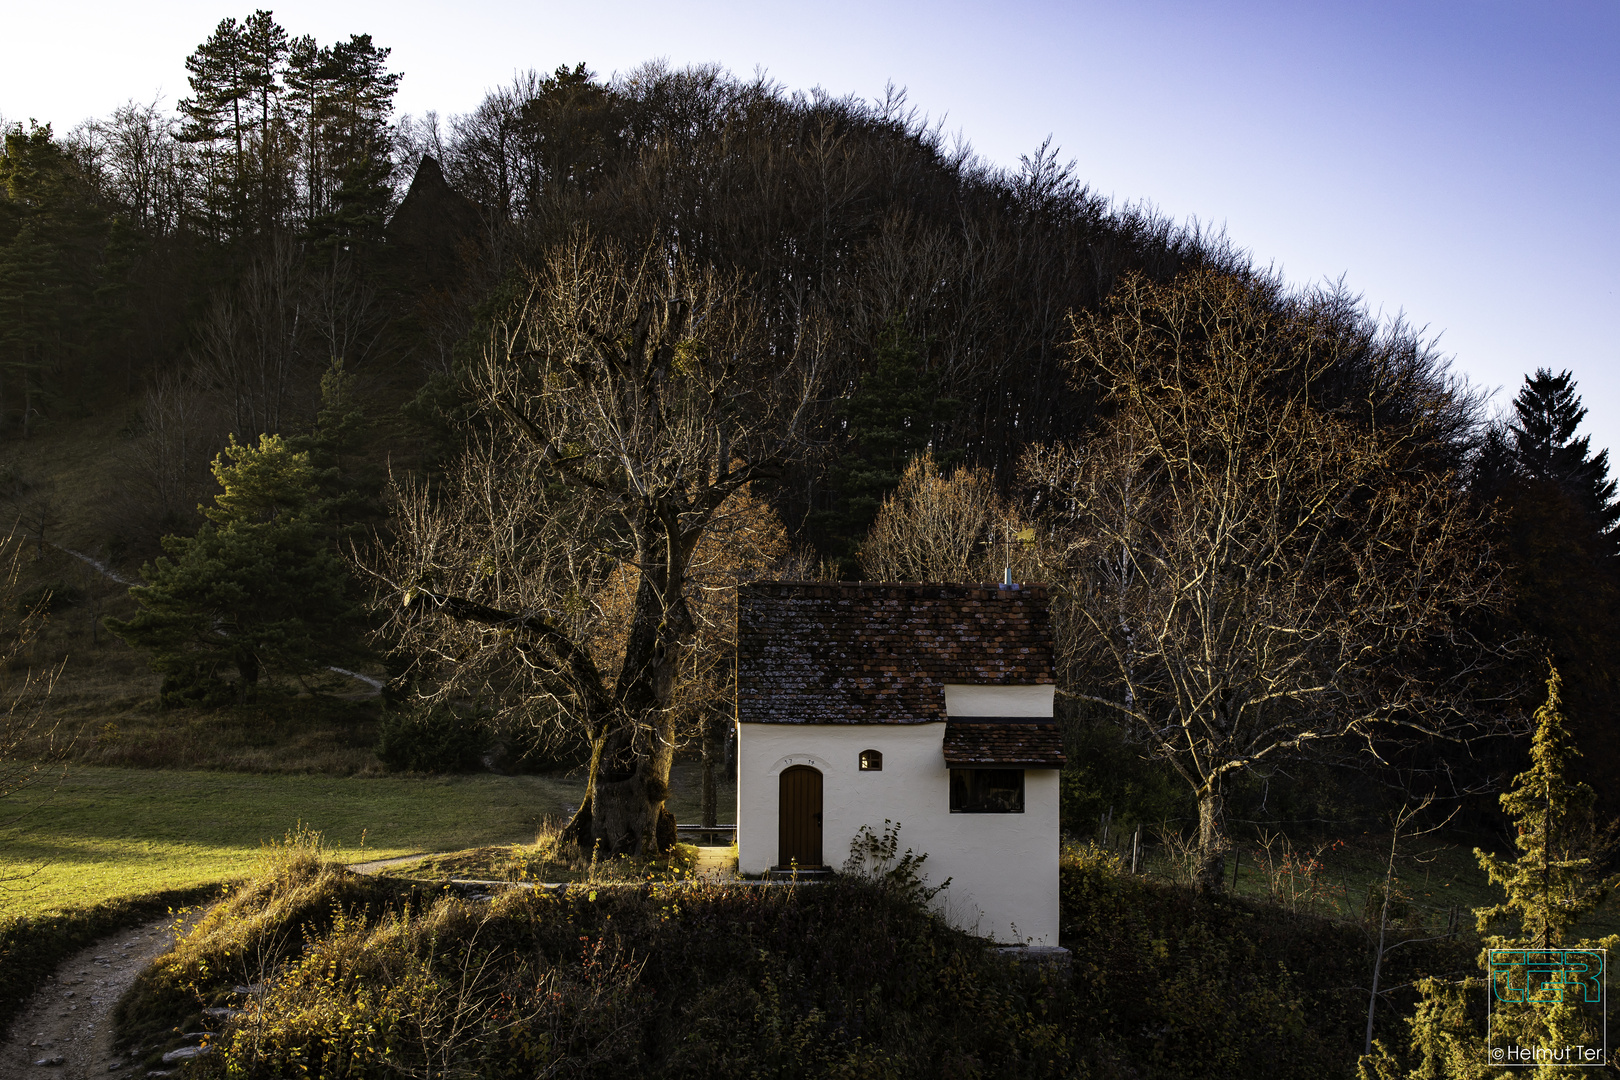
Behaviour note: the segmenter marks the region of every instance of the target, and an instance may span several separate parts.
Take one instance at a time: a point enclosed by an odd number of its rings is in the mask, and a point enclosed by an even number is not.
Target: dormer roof
[[[791,723],[926,723],[946,720],[944,687],[948,684],[996,686],[1051,685],[1055,679],[1047,590],[1043,586],[999,587],[995,585],[765,582],[746,585],[739,589],[737,713],[740,722]]]

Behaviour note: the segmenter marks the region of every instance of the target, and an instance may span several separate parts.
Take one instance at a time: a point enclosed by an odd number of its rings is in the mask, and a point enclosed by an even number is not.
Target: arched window
[[[873,749],[868,749],[861,752],[859,759],[859,765],[860,771],[882,771],[883,765],[883,756],[881,752]]]

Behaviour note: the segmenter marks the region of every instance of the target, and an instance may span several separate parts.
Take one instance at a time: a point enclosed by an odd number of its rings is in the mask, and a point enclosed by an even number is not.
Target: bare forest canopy
[[[1108,200],[1049,144],[1010,170],[982,162],[895,92],[877,102],[655,62],[605,81],[582,65],[523,74],[462,116],[395,116],[388,48],[363,33],[325,44],[283,29],[268,11],[224,20],[187,59],[191,92],[173,110],[133,102],[65,131],[33,122],[7,129],[0,159],[0,431],[8,441],[85,423],[117,434],[91,527],[74,540],[133,573],[162,549],[173,561],[146,569],[142,645],[161,655],[180,698],[234,672],[245,697],[260,674],[385,664],[413,709],[488,716],[583,741],[592,748],[593,793],[633,789],[611,814],[598,810],[596,837],[635,849],[657,828],[675,746],[710,738],[728,692],[726,590],[747,576],[1045,576],[1062,599],[1066,707],[1073,722],[1117,721],[1129,745],[1182,775],[1204,810],[1206,831],[1241,777],[1350,737],[1370,760],[1472,781],[1512,772],[1512,743],[1467,740],[1502,727],[1533,704],[1547,657],[1561,672],[1577,738],[1595,771],[1620,765],[1612,668],[1616,647],[1615,509],[1606,459],[1575,432],[1582,410],[1569,373],[1528,377],[1524,392],[1501,420],[1451,370],[1432,342],[1400,322],[1378,321],[1344,284],[1297,290],[1254,264],[1227,236]],[[1204,623],[1268,622],[1273,646],[1220,638],[1229,668],[1186,682],[1165,675],[1188,657],[1212,654],[1184,636],[1176,575],[1222,574]],[[230,595],[201,595],[253,559],[264,581],[305,581],[221,645]],[[1163,737],[1164,724],[1215,733],[1219,761]],[[1236,497],[1222,532],[1201,532],[1203,511]],[[298,574],[263,576],[264,561],[302,551]],[[1254,723],[1271,735],[1244,742],[1227,725]]]

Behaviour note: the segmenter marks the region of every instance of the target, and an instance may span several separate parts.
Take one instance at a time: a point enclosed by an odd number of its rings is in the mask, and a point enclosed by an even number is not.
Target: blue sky
[[[584,61],[604,75],[659,56],[674,64],[715,61],[741,74],[760,68],[786,86],[878,97],[889,81],[907,88],[912,103],[991,161],[1010,166],[1049,136],[1096,191],[1223,227],[1237,244],[1301,284],[1343,277],[1374,309],[1427,327],[1471,381],[1511,398],[1524,373],[1538,366],[1573,369],[1588,407],[1593,445],[1620,448],[1620,205],[1620,3],[1221,3],[821,3],[467,2],[459,5],[304,0],[272,6],[283,27],[324,40],[369,31],[404,73],[401,111],[463,112],[516,71]],[[4,16],[11,47],[0,70],[0,114],[12,121],[36,117],[64,130],[127,99],[185,95],[183,60],[222,17],[251,10],[180,0],[157,6],[72,1],[19,5]]]

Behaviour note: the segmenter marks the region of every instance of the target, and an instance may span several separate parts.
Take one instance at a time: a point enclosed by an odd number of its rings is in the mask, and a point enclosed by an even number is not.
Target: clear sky
[[[1620,4],[1612,0],[1525,2],[1199,2],[891,3],[581,2],[470,0],[455,6],[400,0],[300,0],[273,5],[288,32],[326,41],[368,31],[403,73],[401,111],[459,113],[518,70],[584,62],[603,75],[658,57],[675,64],[715,61],[743,75],[761,69],[785,86],[878,97],[890,81],[909,90],[910,101],[993,163],[1011,165],[1049,136],[1096,191],[1224,228],[1236,243],[1298,284],[1341,277],[1377,310],[1428,328],[1471,381],[1510,399],[1527,370],[1572,368],[1588,408],[1593,445],[1620,448],[1620,341],[1615,332],[1620,280]],[[183,60],[222,17],[251,11],[189,0],[142,6],[106,0],[11,1],[1,21],[10,45],[0,66],[0,112],[9,122],[33,117],[64,130],[129,98],[185,96]]]

